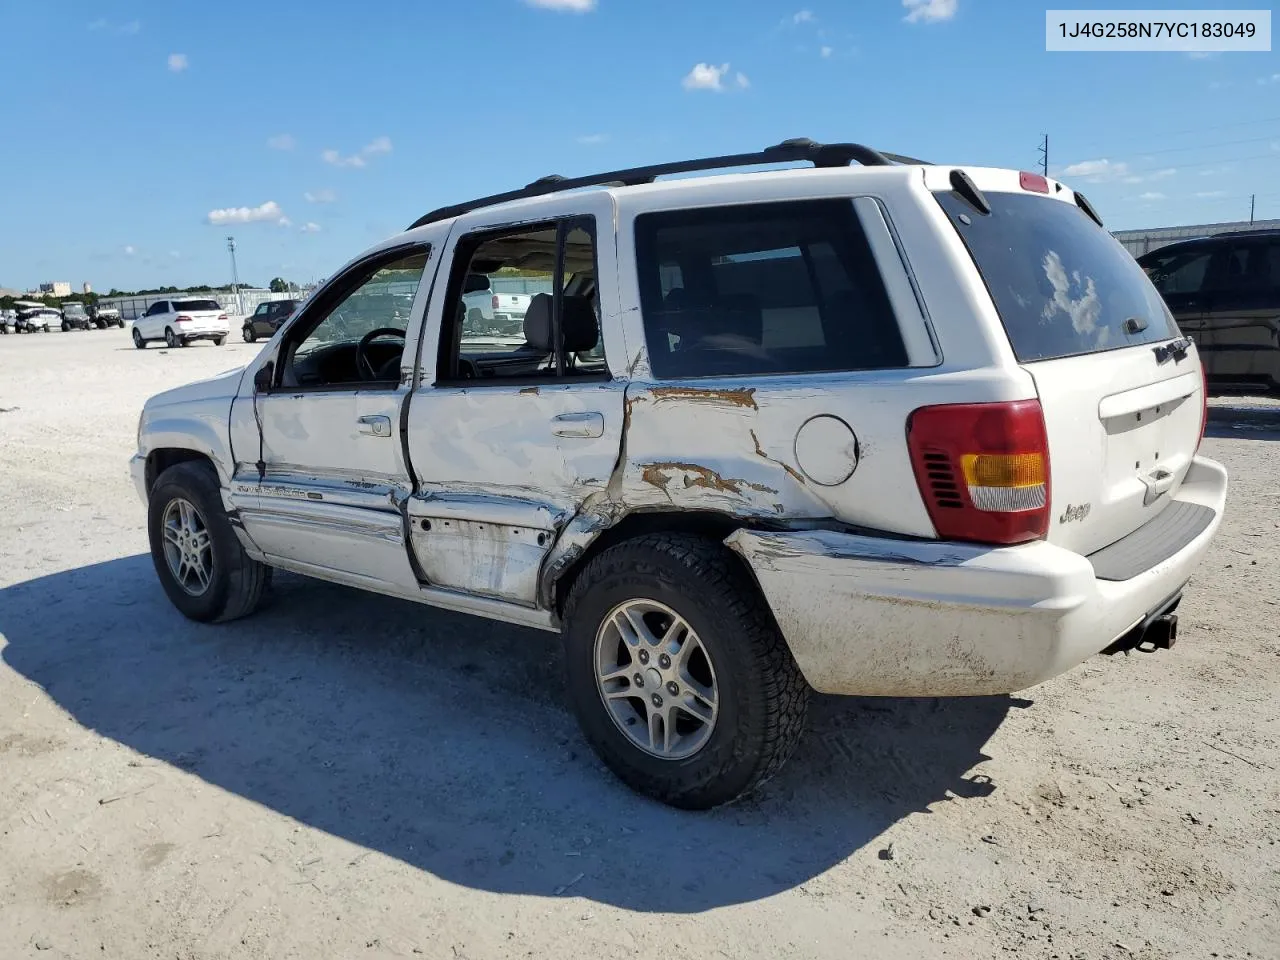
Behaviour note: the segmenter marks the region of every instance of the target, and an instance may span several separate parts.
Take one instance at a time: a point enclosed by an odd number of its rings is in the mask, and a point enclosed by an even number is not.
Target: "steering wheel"
[[[357,373],[362,380],[371,381],[379,379],[379,371],[374,368],[368,354],[368,347],[374,340],[384,336],[396,336],[403,340],[406,339],[406,330],[395,328],[385,327],[371,330],[360,339],[356,351],[356,359]]]

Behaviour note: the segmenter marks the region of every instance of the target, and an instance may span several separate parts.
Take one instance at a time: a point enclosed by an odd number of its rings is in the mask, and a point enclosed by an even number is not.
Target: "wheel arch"
[[[745,526],[741,519],[717,511],[681,511],[639,511],[628,514],[612,525],[599,528],[592,534],[561,537],[574,542],[562,549],[560,558],[549,561],[549,575],[545,578],[546,600],[554,614],[559,617],[576,578],[595,557],[611,547],[637,537],[655,533],[679,533],[703,537],[720,544],[736,530]],[[759,586],[749,566],[738,553],[725,547],[724,551],[747,576],[757,591]]]
[[[216,463],[207,453],[183,447],[161,447],[148,452],[145,463],[145,481],[148,494],[152,491],[159,476],[171,467],[188,462],[199,462],[208,464],[221,479]]]

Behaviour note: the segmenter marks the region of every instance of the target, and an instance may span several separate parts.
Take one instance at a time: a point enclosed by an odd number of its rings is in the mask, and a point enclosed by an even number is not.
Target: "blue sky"
[[[1243,53],[1196,57],[1183,53],[1045,53],[1043,4],[1014,0],[511,0],[268,3],[243,0],[4,0],[0,13],[6,60],[0,82],[0,285],[22,288],[53,279],[121,289],[229,280],[225,235],[236,235],[241,278],[261,285],[277,274],[299,282],[326,275],[351,256],[435,206],[520,185],[552,171],[569,175],[626,165],[758,148],[794,136],[855,141],[935,160],[1034,169],[1040,135],[1050,134],[1051,170],[1087,193],[1113,229],[1248,218],[1250,193],[1258,194],[1257,217],[1280,217],[1280,55]],[[1206,8],[1215,4],[1162,1],[1161,7]]]

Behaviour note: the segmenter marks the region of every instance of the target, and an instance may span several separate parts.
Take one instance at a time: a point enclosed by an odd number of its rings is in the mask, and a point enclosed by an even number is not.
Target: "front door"
[[[623,345],[616,324],[601,326],[600,315],[618,316],[610,277],[617,276],[611,245],[595,243],[596,224],[612,231],[607,196],[578,197],[574,214],[547,221],[490,230],[474,215],[454,228],[451,276],[438,278],[421,360],[421,384],[410,399],[407,421],[410,454],[418,485],[408,507],[412,545],[421,573],[431,586],[531,607],[536,606],[539,571],[562,526],[594,496],[604,496],[619,457],[624,419]],[[527,296],[516,298],[524,314],[500,321],[465,309],[465,291],[481,286],[477,275],[520,279]]]
[[[1280,270],[1280,243],[1260,238],[1241,238],[1226,245],[1211,267],[1209,306],[1205,321],[1212,340],[1213,366],[1209,372],[1223,380],[1268,386],[1280,378],[1280,302],[1280,278],[1272,270]]]
[[[409,588],[416,583],[405,545],[402,506],[411,489],[400,431],[400,411],[408,391],[408,377],[401,377],[406,342],[423,308],[418,295],[432,252],[422,244],[379,254],[352,267],[317,296],[284,335],[274,362],[270,389],[237,401],[233,423],[255,417],[260,433],[260,450],[236,448],[237,474],[233,487],[246,531],[271,562],[374,589]]]

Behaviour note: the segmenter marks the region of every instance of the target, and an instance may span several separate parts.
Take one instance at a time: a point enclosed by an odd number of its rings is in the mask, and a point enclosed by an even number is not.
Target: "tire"
[[[61,331],[65,333],[71,331],[71,327],[68,323],[64,322],[61,325]]]
[[[226,341],[226,335],[213,338],[213,341],[216,346],[220,347],[224,345]]]
[[[148,530],[153,563],[162,585],[170,600],[185,617],[200,622],[225,622],[249,615],[259,607],[268,577],[269,567],[250,558],[244,551],[224,512],[218,481],[212,465],[205,461],[188,461],[169,468],[160,475],[150,493],[148,504]],[[207,583],[188,575],[188,587],[184,587],[172,569],[166,551],[166,522],[181,513],[181,502],[192,507],[206,536],[207,550],[202,552],[209,560]],[[172,505],[177,513],[169,513]]]
[[[43,333],[49,333],[50,331],[50,327],[47,323],[42,326]]]
[[[244,342],[249,343],[255,342],[256,334],[251,326],[246,325],[242,331],[242,335]]]
[[[707,809],[733,801],[755,789],[780,770],[795,749],[803,730],[810,691],[756,586],[736,558],[716,541],[684,534],[650,534],[610,547],[591,560],[575,579],[565,604],[563,633],[568,692],[585,736],[605,764],[629,787],[662,802],[685,809]],[[658,607],[640,616],[658,635],[673,612],[691,628],[680,647],[682,652],[695,635],[701,647],[683,673],[665,658],[645,659],[648,652],[631,655],[626,671],[639,666],[651,678],[641,698],[622,694],[606,704],[603,686],[597,679],[597,664],[602,656],[609,662],[599,672],[621,668],[623,653],[614,664],[612,652],[626,649],[608,633],[611,614],[633,602]],[[672,748],[670,757],[657,756],[631,739],[649,730],[650,702],[661,687],[660,702],[672,690],[709,713],[705,691],[714,692],[713,724],[693,720],[693,714],[681,712],[681,725],[701,724],[700,729],[680,737],[698,744],[688,755]],[[630,679],[620,676],[609,683],[623,683],[622,692],[641,689]],[[690,678],[702,686],[701,700],[691,694]],[[667,672],[654,677],[655,665]]]
[[[164,339],[167,347],[171,348],[175,348],[179,346],[180,342],[174,333],[172,328],[166,327],[164,334]]]
[[[135,327],[132,332],[132,339],[134,344],[137,349],[145,349],[146,345],[146,342],[141,335],[138,329]]]

